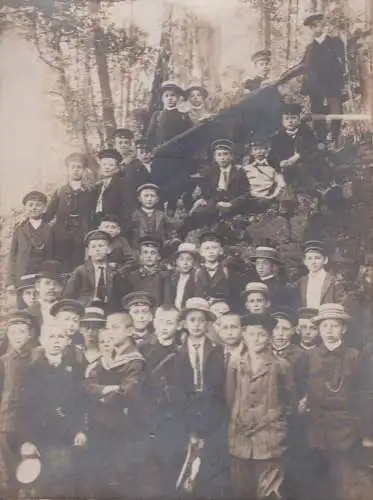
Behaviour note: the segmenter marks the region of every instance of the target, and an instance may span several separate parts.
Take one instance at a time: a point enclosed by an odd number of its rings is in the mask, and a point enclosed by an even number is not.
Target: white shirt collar
[[[321,280],[320,281],[325,279],[326,273],[325,269],[322,269],[316,273],[309,273],[309,279],[317,280]]]
[[[143,207],[141,207],[141,210],[146,213],[146,214],[150,216],[151,214],[152,216],[155,210],[154,208],[150,209]]]
[[[271,275],[261,278],[261,281],[265,281],[271,279],[275,277],[274,274],[271,274]]]
[[[70,181],[69,184],[73,191],[76,191],[82,189],[82,181]]]
[[[326,39],[327,35],[327,34],[325,31],[321,36],[317,37],[314,38],[314,40],[320,44]]]
[[[327,350],[332,352],[333,351],[334,351],[339,347],[342,345],[342,340],[339,340],[339,341],[333,344],[329,344],[324,342],[324,344]]]
[[[310,346],[308,346],[304,344],[302,342],[299,344],[301,348],[307,351],[310,350],[315,349],[313,348],[317,347],[317,344],[313,344]]]
[[[34,229],[38,229],[41,225],[42,224],[42,220],[41,218],[39,219],[34,219],[30,218],[29,221],[31,225]]]

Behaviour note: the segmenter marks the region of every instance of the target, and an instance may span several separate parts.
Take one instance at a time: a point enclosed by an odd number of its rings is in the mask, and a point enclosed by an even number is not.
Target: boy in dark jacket
[[[124,311],[128,312],[131,322],[131,336],[140,352],[150,343],[154,342],[154,337],[152,329],[153,313],[155,302],[154,298],[149,293],[139,291],[137,292],[133,292],[123,297],[122,302],[122,306]]]
[[[120,220],[115,214],[106,214],[102,219],[98,229],[107,233],[111,237],[110,248],[110,252],[107,258],[109,263],[116,264],[119,272],[123,274],[137,267],[136,262],[136,256],[135,252],[130,245],[127,239],[121,232]]]

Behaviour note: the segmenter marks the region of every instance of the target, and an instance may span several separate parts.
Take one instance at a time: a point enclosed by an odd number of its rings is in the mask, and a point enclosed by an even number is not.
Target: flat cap
[[[159,192],[159,186],[153,183],[146,183],[137,187],[137,192],[138,194],[145,189],[150,189],[156,191],[158,194]]]
[[[152,246],[157,248],[160,249],[162,248],[162,239],[155,235],[150,234],[139,238],[138,242],[138,246]]]
[[[122,299],[122,306],[124,310],[128,310],[131,306],[136,305],[147,305],[152,308],[155,306],[155,301],[154,297],[150,294],[146,292],[136,291],[138,292],[133,292],[125,295]]]
[[[195,258],[199,258],[199,253],[197,248],[195,244],[187,242],[185,242],[178,245],[175,255],[176,257],[182,253],[187,253],[191,255]]]
[[[25,310],[18,310],[16,311],[10,312],[6,317],[6,325],[9,326],[16,324],[21,324],[19,323],[25,324],[32,328],[36,326],[36,321],[33,315],[27,311]]]
[[[309,251],[315,251],[319,252],[324,255],[326,254],[326,250],[324,245],[321,241],[317,240],[310,240],[305,242],[302,246],[303,251],[306,255]]]
[[[111,158],[116,160],[118,164],[121,163],[122,159],[122,157],[120,153],[116,150],[112,148],[108,148],[110,149],[104,149],[98,152],[97,156],[99,159],[110,158]]]
[[[29,192],[24,196],[22,200],[22,204],[24,205],[29,201],[38,201],[44,204],[47,204],[48,199],[46,195],[43,193],[39,191],[35,190]]]
[[[224,239],[221,234],[215,231],[205,231],[200,235],[199,240],[200,245],[205,242],[208,241],[214,241],[220,243],[222,246],[224,243]]]
[[[313,13],[305,18],[303,24],[308,27],[313,25],[315,22],[319,22],[324,20],[324,14],[320,13]]]
[[[121,137],[132,140],[134,136],[134,134],[130,129],[126,128],[119,128],[115,130],[113,134],[113,137]]]
[[[108,242],[110,244],[112,240],[111,239],[110,235],[104,231],[97,229],[89,232],[85,235],[84,240],[84,245],[87,246],[91,241],[96,240],[104,240]]]
[[[234,143],[230,140],[229,139],[221,138],[222,139],[218,139],[212,142],[211,146],[211,150],[214,151],[218,149],[222,149],[230,151],[233,151],[234,147]]]
[[[81,302],[71,299],[63,299],[56,302],[51,306],[50,311],[51,316],[55,316],[60,312],[66,311],[73,312],[81,316],[84,314],[84,307]]]
[[[281,319],[285,319],[289,321],[293,326],[296,324],[296,316],[292,309],[284,306],[276,308],[276,310],[270,316],[276,320]]]
[[[311,319],[316,316],[318,315],[318,309],[312,308],[305,307],[298,309],[297,313],[298,317],[298,319]]]

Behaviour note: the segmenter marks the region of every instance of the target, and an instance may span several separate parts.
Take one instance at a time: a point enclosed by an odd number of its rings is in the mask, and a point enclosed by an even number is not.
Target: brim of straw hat
[[[347,322],[351,319],[351,318],[352,317],[345,313],[322,313],[312,318],[311,321],[314,323],[318,323],[324,320],[331,319],[335,319]]]
[[[201,308],[193,307],[191,308],[185,308],[180,311],[179,316],[179,320],[183,320],[188,312],[193,311],[200,311],[204,313],[210,321],[215,321],[217,318],[215,314],[208,310],[203,309]]]

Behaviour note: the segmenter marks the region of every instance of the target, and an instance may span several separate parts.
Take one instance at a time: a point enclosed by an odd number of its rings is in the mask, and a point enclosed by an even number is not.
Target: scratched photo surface
[[[219,500],[371,500],[373,489],[373,143],[373,0],[3,0],[0,6],[0,498],[6,500]]]

